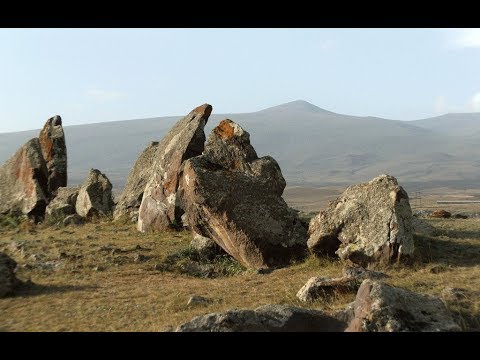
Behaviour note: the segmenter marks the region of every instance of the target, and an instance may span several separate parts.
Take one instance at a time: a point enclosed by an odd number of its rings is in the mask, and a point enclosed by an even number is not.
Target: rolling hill
[[[230,114],[215,114],[215,109],[206,127],[206,134],[224,118],[230,118],[244,127],[251,135],[251,141],[260,156],[271,155],[278,161],[289,185],[329,186],[334,184],[343,186],[368,180],[381,173],[388,173],[398,178],[403,186],[418,189],[437,186],[447,186],[457,188],[480,187],[480,113],[462,114],[449,114],[438,117],[414,121],[403,121],[345,115],[331,112],[304,101],[298,100],[252,113]],[[69,164],[69,185],[80,183],[90,168],[98,168],[110,177],[116,191],[121,190],[131,167],[144,147],[151,141],[160,139],[181,115],[175,116],[132,120],[64,127],[67,141]],[[27,140],[37,135],[38,130],[0,134],[0,162],[4,162]],[[64,124],[68,126],[68,119],[64,119]]]

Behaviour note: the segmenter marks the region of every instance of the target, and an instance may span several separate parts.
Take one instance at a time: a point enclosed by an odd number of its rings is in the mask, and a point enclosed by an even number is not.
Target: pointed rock
[[[131,217],[137,217],[142,200],[147,181],[152,177],[153,167],[156,152],[158,148],[159,142],[151,142],[143,151],[138,158],[128,176],[127,182],[115,208],[114,217],[116,220],[125,215]]]
[[[61,116],[57,115],[47,120],[47,121],[39,135],[39,140],[43,157],[46,163],[48,172],[48,194],[50,199],[55,196],[58,188],[67,186],[67,153],[65,137],[62,125],[62,121]]]
[[[91,169],[89,174],[81,186],[78,195],[76,203],[76,210],[77,214],[83,217],[88,217],[94,215],[103,215],[103,216],[111,214],[113,210],[114,204],[112,193],[112,185],[106,175],[95,169]]]
[[[179,198],[185,211],[187,224],[197,233],[213,240],[238,261],[248,267],[259,269],[286,265],[293,259],[302,257],[306,250],[306,230],[302,225],[295,212],[289,208],[281,196],[286,184],[278,164],[274,159],[268,156],[259,158],[250,143],[249,133],[229,119],[223,121],[210,133],[203,155],[187,160],[184,165],[179,192]]]
[[[160,231],[168,229],[172,223],[180,223],[183,213],[178,204],[177,196],[180,168],[185,160],[203,153],[205,138],[204,129],[212,110],[212,106],[206,103],[194,109],[186,116],[178,121],[158,145],[155,155],[155,160],[151,177],[146,185],[140,207],[137,226],[139,231]]]
[[[349,259],[353,262],[363,266],[371,262],[387,262],[400,259],[401,256],[407,256],[412,254],[414,249],[413,237],[412,216],[408,195],[393,176],[385,175],[380,175],[369,182],[352,186],[346,189],[339,198],[331,202],[326,210],[322,211],[310,221],[308,247],[316,254],[338,255],[342,259]]]
[[[29,141],[24,145],[8,160],[0,168],[0,213],[18,215],[23,214],[31,216],[38,219],[44,216],[46,207],[48,202],[48,175],[47,166],[42,155],[39,139],[35,138]]]

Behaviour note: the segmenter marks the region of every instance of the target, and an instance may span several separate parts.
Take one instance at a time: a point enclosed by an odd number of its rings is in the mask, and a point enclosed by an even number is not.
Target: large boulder
[[[160,231],[168,229],[173,224],[180,224],[183,212],[179,206],[177,195],[180,169],[184,161],[192,157],[199,155],[203,152],[205,139],[204,129],[212,110],[212,106],[207,103],[194,109],[186,116],[177,122],[158,145],[155,155],[155,160],[149,181],[145,187],[138,217],[138,230],[143,232],[148,231]]]
[[[0,253],[0,298],[13,294],[14,290],[21,282],[16,278],[15,274],[16,262],[4,253]]]
[[[46,163],[42,155],[39,139],[35,138],[29,141],[24,145],[8,160],[0,168],[0,213],[16,215],[25,214],[37,218],[43,218],[48,201],[48,175]]]
[[[112,193],[112,185],[107,176],[96,169],[91,169],[89,174],[81,186],[78,195],[76,203],[76,210],[77,214],[83,217],[89,217],[93,215],[100,215],[105,216],[111,214],[113,210],[114,204]]]
[[[411,331],[423,331],[427,332],[440,331],[460,331],[461,329],[445,306],[441,299],[437,297],[418,294],[407,290],[388,285],[382,282],[367,279],[361,285],[357,293],[355,301],[353,306],[354,310],[354,317],[349,324],[346,331],[363,332],[388,332]]]
[[[64,133],[60,116],[55,116],[48,120],[41,131],[39,137],[30,140],[25,144],[8,160],[0,168],[0,214],[28,215],[36,220],[40,220],[44,217],[47,204],[56,194],[58,187],[67,185],[67,159]]]
[[[394,177],[387,175],[380,175],[369,182],[352,186],[346,189],[340,197],[334,201],[330,202],[328,208],[320,213],[310,221],[308,245],[309,249],[317,254],[337,255],[342,259],[348,259],[361,265],[365,265],[371,262],[387,262],[400,259],[401,256],[412,255],[414,248],[412,222],[412,214],[407,193],[397,182]]]
[[[46,208],[46,216],[50,218],[57,219],[63,219],[70,215],[75,214],[76,210],[76,203],[80,188],[81,187],[61,187],[57,189],[57,194],[54,199],[50,201],[50,202]]]
[[[65,137],[62,125],[62,120],[60,116],[56,115],[48,120],[41,131],[39,136],[39,140],[43,157],[46,163],[48,172],[48,194],[50,199],[55,196],[58,188],[67,186],[67,153]]]
[[[125,215],[131,217],[138,219],[138,213],[142,200],[145,188],[150,177],[151,179],[155,157],[158,148],[159,142],[151,142],[143,151],[138,158],[129,174],[124,190],[120,196],[114,212],[114,218],[118,219]]]
[[[213,313],[197,317],[188,322],[177,327],[176,332],[313,332],[339,332],[345,330],[346,324],[318,310],[313,310],[283,305],[266,305],[253,310],[235,309],[222,313]]]
[[[286,184],[278,164],[272,157],[267,156],[259,158],[250,143],[250,134],[228,118],[220,123],[209,136],[203,155],[187,160],[184,165],[179,191],[179,198],[185,211],[187,223],[195,232],[213,240],[238,261],[248,267],[259,269],[287,265],[292,259],[304,257],[306,250],[306,231],[294,210],[289,208],[281,196]]]

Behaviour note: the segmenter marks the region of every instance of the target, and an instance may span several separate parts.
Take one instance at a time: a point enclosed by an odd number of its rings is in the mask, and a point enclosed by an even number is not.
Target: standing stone
[[[79,192],[76,203],[76,210],[77,214],[83,217],[88,217],[94,215],[108,215],[112,213],[114,205],[112,194],[112,185],[107,177],[97,169],[91,169],[89,174],[81,186]]]
[[[154,162],[159,143],[157,142],[151,142],[144,150],[138,158],[134,166],[130,172],[124,189],[115,208],[114,217],[116,220],[125,215],[132,217],[138,216],[138,212],[140,207],[147,182],[152,176]]]
[[[462,329],[455,322],[451,314],[446,308],[441,299],[437,297],[418,294],[407,290],[391,286],[381,282],[369,279],[365,279],[361,285],[357,293],[354,305],[354,317],[345,331],[362,332],[389,332],[412,331],[423,331],[427,332],[440,331],[459,331]]]
[[[174,223],[180,224],[183,212],[179,206],[177,196],[180,168],[185,160],[203,153],[205,138],[204,129],[212,110],[212,106],[207,103],[194,109],[186,116],[177,122],[164,138],[160,142],[156,151],[152,174],[145,188],[139,211],[138,230],[143,232],[152,230],[157,231],[167,230]]]
[[[309,226],[308,248],[316,254],[336,254],[342,259],[348,259],[363,266],[371,262],[380,261],[386,262],[396,260],[405,255],[412,255],[414,248],[412,222],[412,214],[407,193],[397,182],[394,177],[387,175],[380,175],[369,182],[349,187],[344,192],[337,200],[330,202],[328,208],[312,219]]]
[[[46,216],[56,219],[63,219],[69,215],[75,214],[76,210],[76,203],[80,188],[81,187],[61,187],[57,189],[57,194],[53,200],[51,200],[46,209]]]
[[[42,155],[39,140],[35,138],[29,141],[24,145],[8,160],[0,168],[0,214],[6,214],[19,215],[23,214],[38,218],[43,218],[48,200],[48,176],[47,167]]]
[[[62,121],[61,116],[57,115],[47,120],[47,121],[39,135],[39,140],[43,157],[46,163],[48,172],[48,192],[50,200],[55,196],[58,188],[67,186],[67,153],[65,137],[62,125]]]
[[[0,298],[13,294],[14,290],[21,283],[16,277],[14,271],[16,267],[16,262],[4,253],[0,253]]]
[[[295,211],[289,208],[281,196],[286,185],[278,163],[269,156],[259,158],[250,143],[250,135],[237,124],[227,118],[214,128],[207,141],[203,155],[187,160],[184,165],[179,192],[188,225],[197,233],[213,240],[238,261],[248,267],[259,269],[287,265],[292,259],[304,257],[306,250],[306,230],[302,225]]]
[[[67,160],[65,139],[60,116],[54,116],[47,121],[38,138],[31,139],[25,144],[8,160],[0,168],[0,213],[16,215],[25,214],[38,221],[44,217],[47,204],[55,195],[58,187],[67,185]]]

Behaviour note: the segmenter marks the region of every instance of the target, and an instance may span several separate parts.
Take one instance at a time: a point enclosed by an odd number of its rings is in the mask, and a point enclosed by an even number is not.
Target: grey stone
[[[143,151],[138,158],[130,172],[124,190],[120,196],[114,212],[114,219],[118,219],[123,216],[127,216],[138,219],[138,214],[146,185],[152,175],[155,156],[160,142],[151,142]]]
[[[380,175],[369,182],[352,186],[346,189],[338,199],[329,203],[328,208],[320,213],[310,221],[308,247],[316,254],[338,255],[342,259],[348,259],[355,263],[364,266],[371,262],[388,262],[412,255],[414,249],[412,219],[412,214],[407,194],[394,177],[387,175]]]
[[[88,217],[94,215],[101,215],[105,216],[112,213],[114,205],[112,193],[112,185],[106,175],[95,169],[91,169],[87,177],[82,184],[79,191],[76,204],[76,210],[77,214],[83,217]]]
[[[201,296],[194,295],[190,297],[187,303],[187,306],[191,306],[204,305],[209,304],[213,302],[212,300]]]
[[[354,317],[345,331],[364,332],[388,332],[411,331],[424,331],[428,332],[443,331],[460,331],[461,329],[443,303],[438,297],[418,294],[407,290],[391,286],[379,281],[367,279],[361,285],[357,293],[354,305]]]
[[[194,232],[194,236],[190,244],[191,247],[199,254],[200,258],[211,260],[218,255],[225,254],[225,251],[212,240],[208,238],[195,233]]]
[[[188,322],[177,327],[176,332],[309,332],[313,331],[322,332],[339,332],[344,330],[346,324],[318,310],[313,310],[283,305],[265,305],[254,310],[240,309],[233,309],[223,313],[213,313],[197,317]]]
[[[180,224],[183,211],[179,205],[179,201],[177,197],[177,192],[181,166],[185,160],[201,154],[204,148],[205,137],[204,129],[212,110],[211,104],[204,104],[194,109],[186,116],[177,122],[158,145],[155,155],[155,160],[151,174],[152,174],[145,187],[143,196],[139,211],[137,227],[139,231],[162,231],[168,229],[173,224]]]
[[[205,146],[204,154],[185,161],[178,194],[181,205],[185,212],[188,225],[196,233],[213,240],[228,253],[245,266],[256,269],[274,267],[287,265],[291,260],[302,258],[306,252],[306,231],[298,217],[296,212],[289,208],[281,196],[286,184],[276,160],[268,156],[259,158],[250,143],[250,134],[229,119],[222,121],[211,133]]]
[[[359,286],[357,279],[348,277],[335,278],[311,277],[305,284],[296,294],[297,298],[304,302],[310,302],[323,297],[327,297],[337,293],[348,293],[356,291]]]
[[[46,208],[46,217],[56,219],[63,219],[69,215],[75,214],[76,203],[80,187],[61,187],[57,189],[57,195],[50,202]]]
[[[64,226],[75,225],[81,225],[85,223],[85,218],[84,218],[77,214],[73,214],[65,217],[64,221],[63,219],[63,224]]]
[[[4,253],[0,253],[0,298],[13,294],[16,288],[20,285],[20,281],[16,278],[15,274],[16,262]]]

